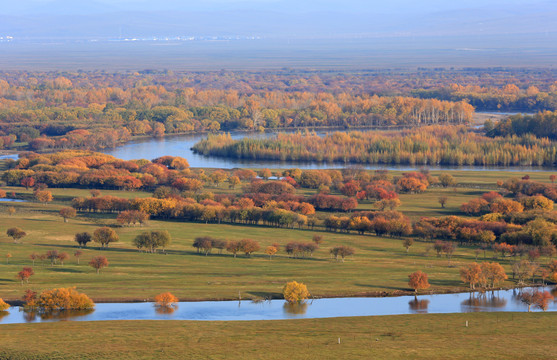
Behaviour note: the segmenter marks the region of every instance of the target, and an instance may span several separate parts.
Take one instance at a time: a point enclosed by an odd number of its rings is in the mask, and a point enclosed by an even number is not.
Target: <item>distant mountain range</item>
[[[411,0],[373,1],[351,0],[344,1],[286,0],[254,0],[238,1],[226,0],[186,1],[170,0],[152,1],[102,0],[92,1],[58,0],[30,0],[26,1],[14,1],[0,5],[0,36],[10,35],[16,38],[49,39],[109,39],[114,38],[187,35],[196,36],[258,36],[268,38],[332,38],[452,36],[527,35],[533,38],[553,37],[557,32],[557,2],[551,1],[476,0],[460,1],[419,1]]]

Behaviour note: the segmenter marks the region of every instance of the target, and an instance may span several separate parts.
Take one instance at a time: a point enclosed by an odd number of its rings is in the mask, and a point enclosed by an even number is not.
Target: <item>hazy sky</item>
[[[399,36],[465,36],[495,34],[544,34],[557,32],[557,0],[550,0],[331,0],[156,0],[0,0],[0,34],[31,38],[47,37],[102,38],[188,35],[205,36],[255,36],[276,38],[305,37],[309,38]]]

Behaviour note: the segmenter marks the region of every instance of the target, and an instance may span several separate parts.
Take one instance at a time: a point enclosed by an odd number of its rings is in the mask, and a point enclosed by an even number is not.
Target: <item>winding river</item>
[[[100,303],[91,311],[69,312],[53,315],[41,316],[36,314],[23,312],[17,307],[10,308],[8,312],[0,312],[0,324],[7,324],[33,322],[46,322],[66,320],[79,321],[134,320],[196,320],[200,321],[271,320],[368,316],[438,313],[499,312],[527,312],[527,306],[518,299],[519,289],[480,293],[468,293],[446,294],[411,296],[372,298],[341,298],[319,299],[298,305],[289,305],[283,300],[257,301],[222,301],[180,302],[174,311],[162,311],[154,307],[153,303]],[[557,311],[557,301],[551,301],[547,311]],[[547,287],[539,290],[548,290],[557,298],[557,287]]]
[[[102,152],[124,160],[143,159],[151,160],[165,155],[180,156],[187,159],[191,167],[216,168],[226,169],[239,168],[257,168],[282,169],[289,168],[312,169],[327,169],[348,167],[352,165],[340,163],[334,164],[319,162],[305,162],[283,161],[255,160],[215,157],[196,154],[191,149],[196,143],[208,136],[205,134],[197,134],[193,135],[185,135],[167,136],[163,138],[148,138],[132,141],[112,149],[106,149]],[[482,171],[518,171],[522,172],[555,171],[555,168],[546,168],[527,166],[504,167],[500,166],[483,167],[475,166],[429,166],[425,167],[431,170],[459,170]],[[396,165],[356,165],[360,168],[373,170],[381,169],[407,171],[419,169],[424,166]],[[271,137],[276,134],[272,132],[259,133],[234,132],[230,135],[234,139],[240,139],[245,137],[254,138],[262,138]],[[342,130],[315,131],[320,136]],[[374,131],[369,129],[364,131]]]

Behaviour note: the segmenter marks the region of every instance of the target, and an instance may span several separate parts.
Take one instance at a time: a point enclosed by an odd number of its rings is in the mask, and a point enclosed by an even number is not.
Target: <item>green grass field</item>
[[[466,314],[443,314],[273,321],[227,322],[143,321],[72,322],[2,325],[2,344],[0,348],[0,359],[237,359],[483,359],[555,359],[555,341],[557,313],[471,313]]]
[[[300,229],[282,229],[269,227],[221,224],[187,223],[172,221],[150,221],[147,227],[120,227],[116,225],[115,214],[95,214],[83,213],[65,224],[58,214],[60,208],[68,205],[73,196],[88,196],[88,191],[81,189],[52,189],[54,201],[46,206],[35,202],[0,204],[0,211],[5,213],[0,219],[0,297],[12,300],[19,299],[27,287],[37,291],[60,286],[75,286],[98,301],[131,300],[151,299],[158,293],[171,291],[183,300],[200,299],[236,299],[239,291],[246,297],[280,297],[284,282],[295,280],[304,282],[314,296],[369,296],[401,294],[409,291],[407,275],[419,269],[429,274],[431,287],[428,291],[439,292],[464,290],[466,286],[459,280],[459,266],[476,260],[473,249],[466,247],[458,248],[449,268],[447,258],[436,256],[429,243],[417,240],[408,253],[404,250],[401,239]],[[433,188],[422,194],[402,196],[403,205],[400,210],[412,217],[458,214],[460,204],[481,194],[484,190],[473,188],[446,189]],[[205,235],[232,240],[249,237],[261,242],[262,250],[250,258],[240,255],[236,259],[227,253],[204,256],[196,253],[192,245],[194,237]],[[98,226],[115,226],[121,241],[111,245],[109,250],[99,250],[94,244],[83,250],[80,266],[72,255],[78,248],[73,239],[75,233],[84,231],[93,232]],[[263,252],[264,248],[273,243],[284,245],[291,241],[309,242],[316,232],[325,236],[325,242],[311,258],[291,259],[282,251],[270,260]],[[143,230],[167,229],[171,234],[173,241],[166,254],[139,253],[131,244],[132,239]],[[50,266],[49,262],[37,261],[34,267],[35,273],[28,284],[21,286],[15,276],[23,267],[32,265],[29,256],[32,252],[43,253],[52,249],[68,252],[72,257],[63,265]],[[343,263],[332,260],[327,252],[331,247],[343,244],[356,248],[356,254]],[[86,264],[93,256],[101,254],[108,258],[110,265],[98,275]],[[5,229],[14,226],[22,227],[29,235],[16,245],[5,234]],[[103,191],[103,194],[132,197],[150,195],[144,192]],[[15,191],[19,197],[31,199],[31,191],[20,187],[7,187],[8,193]],[[436,200],[443,193],[449,195],[449,203],[443,210]],[[18,209],[14,216],[7,215],[5,211],[10,205]],[[510,271],[509,260],[498,260]],[[371,204],[362,202],[360,209],[371,208]],[[8,252],[12,255],[7,265],[5,256]],[[512,286],[513,282],[507,281],[503,286]],[[492,254],[488,252],[488,260],[492,260]]]

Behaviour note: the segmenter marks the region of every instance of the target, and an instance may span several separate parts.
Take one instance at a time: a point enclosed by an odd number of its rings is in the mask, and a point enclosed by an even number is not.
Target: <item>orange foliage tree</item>
[[[309,298],[310,294],[305,284],[296,282],[297,281],[292,281],[287,283],[283,289],[283,294],[284,298],[287,302],[292,304],[296,303],[300,303]]]
[[[414,289],[415,293],[416,294],[417,294],[419,290],[423,290],[429,288],[430,286],[429,282],[428,281],[428,275],[421,271],[419,270],[409,275],[409,286]]]
[[[108,266],[110,264],[105,256],[96,256],[92,258],[92,259],[89,263],[89,265],[95,269],[98,275],[100,271],[103,268]]]

